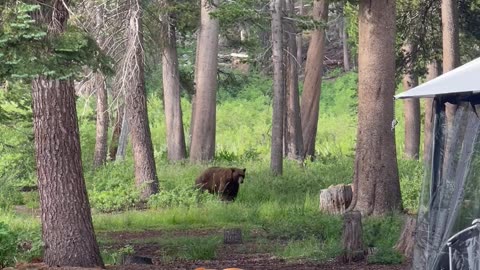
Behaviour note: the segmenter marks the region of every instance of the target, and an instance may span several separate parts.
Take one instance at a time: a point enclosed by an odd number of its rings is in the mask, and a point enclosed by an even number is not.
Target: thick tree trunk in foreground
[[[104,267],[102,261],[93,228],[90,209],[82,168],[80,144],[73,80],[53,80],[43,77],[39,77],[32,82],[33,111],[35,140],[37,175],[40,198],[42,229],[42,238],[45,245],[44,252],[44,262],[50,266]]]
[[[296,30],[293,22],[289,22],[285,24],[285,32],[286,50],[284,57],[286,64],[285,88],[286,98],[286,113],[284,125],[285,139],[284,137],[285,147],[285,156],[292,160],[303,161],[303,142],[300,113],[299,95],[298,76],[298,66],[295,55],[297,53],[296,40]],[[293,0],[285,0],[286,5],[285,9],[289,16],[294,16],[294,5]]]
[[[421,127],[420,122],[420,101],[417,99],[405,99],[404,102],[405,128],[405,147],[404,151],[406,159],[419,159],[420,137],[420,131]],[[407,43],[403,48],[405,57],[407,58],[407,61],[403,78],[403,86],[404,92],[418,85],[418,79],[413,70],[414,61],[413,56],[413,46],[411,43]]]
[[[98,167],[104,165],[106,161],[107,156],[108,136],[108,125],[109,119],[108,112],[107,91],[105,83],[105,79],[103,75],[98,72],[95,76],[95,81],[97,85],[97,101],[96,112],[97,116],[96,125],[96,140],[94,158],[94,167]]]
[[[127,50],[124,65],[128,71],[127,88],[125,94],[128,124],[131,132],[135,169],[135,183],[140,192],[140,196],[143,201],[150,196],[158,192],[158,182],[152,142],[148,119],[144,72],[144,60],[142,18],[142,11],[139,0],[133,0],[129,13],[129,27],[127,30]]]
[[[168,160],[173,161],[178,161],[186,159],[186,153],[185,138],[183,126],[182,114],[180,98],[180,85],[179,78],[178,61],[176,43],[176,32],[174,18],[167,14],[163,16],[162,20],[164,25],[163,40],[162,68],[165,110],[167,141],[167,152]]]
[[[361,0],[359,11],[359,79],[358,102],[358,124],[354,175],[353,184],[354,194],[352,203],[349,209],[359,210],[365,216],[372,215],[381,215],[392,211],[401,209],[401,201],[394,132],[391,127],[393,119],[394,105],[393,96],[395,92],[395,1],[381,0]]]
[[[210,12],[214,12],[219,3],[219,0],[201,0],[201,21],[200,30],[197,47],[196,78],[196,93],[194,110],[194,122],[192,126],[192,137],[190,151],[190,159],[192,162],[207,161],[214,159],[215,149],[216,117],[216,103],[218,52],[219,20],[210,17]]]
[[[270,9],[272,18],[271,26],[272,32],[272,56],[274,73],[273,76],[273,103],[272,124],[271,147],[271,162],[270,166],[271,170],[274,175],[281,175],[283,172],[283,125],[285,101],[285,91],[283,65],[283,38],[282,15],[283,10],[282,7],[282,0],[272,0]]]
[[[424,162],[429,162],[431,157],[433,134],[433,127],[434,115],[433,98],[425,98],[425,114],[424,137]],[[427,81],[431,80],[439,76],[440,71],[439,66],[437,60],[428,63],[428,68]]]
[[[303,156],[315,156],[315,142],[317,131],[319,112],[319,105],[321,90],[321,85],[323,73],[323,62],[325,46],[325,29],[321,27],[313,32],[307,54],[305,72],[304,89],[301,98],[301,121],[304,147],[303,148],[304,151]],[[313,7],[313,19],[318,22],[326,23],[328,18],[328,0],[314,0]]]
[[[344,219],[342,240],[343,242],[343,249],[344,249],[342,258],[343,262],[347,263],[352,262],[363,260],[365,257],[365,248],[363,244],[362,237],[362,214],[358,211],[349,211],[344,214]]]

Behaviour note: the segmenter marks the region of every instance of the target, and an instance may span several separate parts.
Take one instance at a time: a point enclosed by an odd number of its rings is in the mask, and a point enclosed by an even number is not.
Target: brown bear
[[[195,181],[196,187],[201,189],[202,191],[206,190],[210,193],[219,195],[222,201],[234,201],[238,193],[239,189],[239,185],[244,181],[246,169],[234,168],[210,167],[201,174]]]

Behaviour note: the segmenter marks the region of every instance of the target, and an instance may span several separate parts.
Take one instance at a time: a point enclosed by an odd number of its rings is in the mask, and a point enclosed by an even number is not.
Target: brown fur
[[[215,194],[219,194],[220,198],[224,201],[234,201],[238,193],[240,183],[242,183],[245,176],[246,169],[234,168],[210,167],[201,174],[196,180],[196,187],[202,190],[206,190],[210,193]]]

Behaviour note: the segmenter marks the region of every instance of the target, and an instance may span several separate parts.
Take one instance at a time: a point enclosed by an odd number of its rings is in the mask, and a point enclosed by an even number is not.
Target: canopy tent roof
[[[396,99],[429,97],[433,97],[443,95],[451,95],[471,93],[476,93],[480,92],[480,57],[470,62],[457,68],[438,77],[416,87],[395,96]]]

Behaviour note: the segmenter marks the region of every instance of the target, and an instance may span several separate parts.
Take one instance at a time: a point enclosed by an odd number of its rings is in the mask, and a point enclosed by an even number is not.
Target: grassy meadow
[[[348,73],[323,82],[316,148],[317,156],[315,161],[306,161],[303,167],[294,162],[285,161],[283,176],[273,177],[269,169],[271,122],[271,81],[260,74],[243,78],[233,89],[226,85],[221,85],[217,99],[216,156],[212,164],[193,165],[186,162],[171,164],[166,161],[165,121],[162,107],[161,90],[150,86],[148,104],[150,125],[161,192],[150,199],[145,210],[134,210],[138,196],[133,184],[134,173],[131,148],[124,162],[112,162],[97,170],[92,168],[95,139],[95,96],[78,99],[78,114],[80,127],[84,172],[93,213],[94,224],[102,248],[109,240],[101,237],[102,233],[120,231],[217,229],[235,227],[244,229],[247,240],[251,231],[262,230],[262,237],[254,239],[277,256],[288,259],[326,260],[341,254],[341,217],[322,214],[318,210],[319,190],[335,184],[348,183],[352,181],[356,130],[356,103],[357,73]],[[38,197],[35,192],[18,193],[18,186],[35,184],[33,151],[31,139],[31,124],[25,123],[21,126],[0,125],[0,255],[0,266],[41,256],[40,223],[35,214],[17,213],[15,205],[23,205],[27,209],[38,209]],[[225,204],[208,194],[198,195],[193,189],[194,179],[209,165],[247,167],[247,175],[235,203]],[[364,226],[364,240],[367,245],[378,249],[376,255],[370,258],[372,263],[399,263],[403,258],[392,249],[401,229],[402,221],[399,214],[380,218],[366,218]],[[403,134],[402,102],[396,101],[396,117],[399,121],[396,130],[400,177],[404,207],[411,212],[416,212],[423,168],[419,162],[402,160]],[[174,240],[167,235],[155,241],[161,241],[168,258],[205,259],[213,258],[221,241],[214,237],[186,237]],[[182,101],[184,128],[188,135],[191,111],[190,103],[186,96]],[[115,252],[103,252],[107,263],[116,263]],[[130,247],[122,247],[118,252],[131,252]],[[27,243],[32,246],[28,249],[21,246]],[[279,244],[270,246],[271,240]]]

